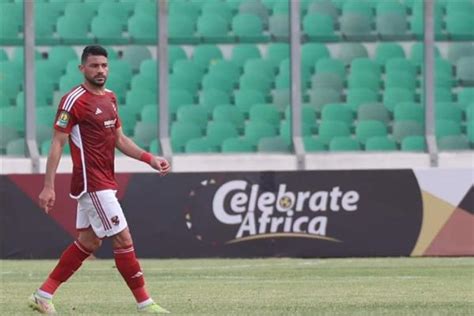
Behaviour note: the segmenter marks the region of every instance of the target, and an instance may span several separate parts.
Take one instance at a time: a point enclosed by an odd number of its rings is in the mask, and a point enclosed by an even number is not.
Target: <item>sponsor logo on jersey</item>
[[[110,120],[104,121],[104,126],[107,128],[111,128],[115,126],[117,119],[112,119],[114,120]]]
[[[68,124],[70,118],[70,114],[66,111],[62,111],[59,115],[57,120],[56,125],[63,128],[66,128]]]

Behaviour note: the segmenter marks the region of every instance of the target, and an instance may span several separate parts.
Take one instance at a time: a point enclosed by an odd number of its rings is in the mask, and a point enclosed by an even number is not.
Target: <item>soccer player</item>
[[[42,285],[30,296],[29,306],[42,313],[52,314],[56,312],[52,300],[54,294],[60,285],[68,280],[81,265],[83,261],[99,248],[104,238],[111,238],[116,266],[136,299],[138,311],[146,313],[169,313],[154,302],[147,291],[142,270],[135,254],[132,238],[124,214],[116,197],[117,184],[114,175],[114,153],[115,147],[128,156],[147,163],[163,176],[169,172],[171,166],[165,158],[155,156],[141,149],[129,138],[123,134],[117,110],[116,95],[105,87],[108,73],[107,51],[101,46],[93,45],[84,48],[79,67],[84,76],[84,83],[74,88],[61,99],[54,125],[54,133],[47,163],[44,186],[39,196],[40,206],[48,213],[54,205],[55,200],[54,179],[65,143],[69,141],[73,166],[70,196],[78,200],[76,226],[79,232],[78,238],[63,252],[56,266]]]

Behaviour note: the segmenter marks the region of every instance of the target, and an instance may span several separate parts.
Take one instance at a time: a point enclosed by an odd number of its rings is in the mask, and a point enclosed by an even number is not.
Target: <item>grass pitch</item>
[[[213,259],[191,260],[141,260],[149,289],[156,301],[174,314],[183,315],[384,315],[474,315],[474,258],[394,258],[372,259],[284,259]],[[101,315],[136,314],[134,301],[128,289],[115,268],[113,260],[88,260],[72,279],[58,290],[55,297],[56,307],[60,315]],[[18,261],[2,260],[0,264],[1,271],[0,315],[35,315],[27,306],[27,298],[46,276],[56,261],[47,260],[37,261]]]

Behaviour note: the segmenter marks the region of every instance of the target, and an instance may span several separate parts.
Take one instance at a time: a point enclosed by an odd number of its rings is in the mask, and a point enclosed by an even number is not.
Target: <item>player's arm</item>
[[[51,146],[47,161],[45,178],[43,190],[40,192],[39,199],[40,207],[44,209],[47,214],[52,208],[54,204],[55,200],[54,182],[57,169],[63,150],[64,146],[68,139],[68,134],[61,132],[57,130],[54,130]]]
[[[159,171],[161,175],[166,175],[170,170],[170,165],[168,161],[164,158],[159,156],[155,156],[145,151],[139,147],[128,137],[124,134],[121,127],[116,128],[116,146],[121,152],[130,157],[139,160],[143,161],[149,164],[153,168]]]

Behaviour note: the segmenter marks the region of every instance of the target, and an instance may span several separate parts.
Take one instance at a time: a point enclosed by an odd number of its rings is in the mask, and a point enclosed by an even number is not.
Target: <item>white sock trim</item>
[[[154,301],[150,298],[142,302],[138,303],[137,304],[138,308],[140,309],[145,307],[154,303]]]
[[[53,295],[40,289],[37,289],[36,294],[41,297],[47,299],[52,299],[53,297]]]

